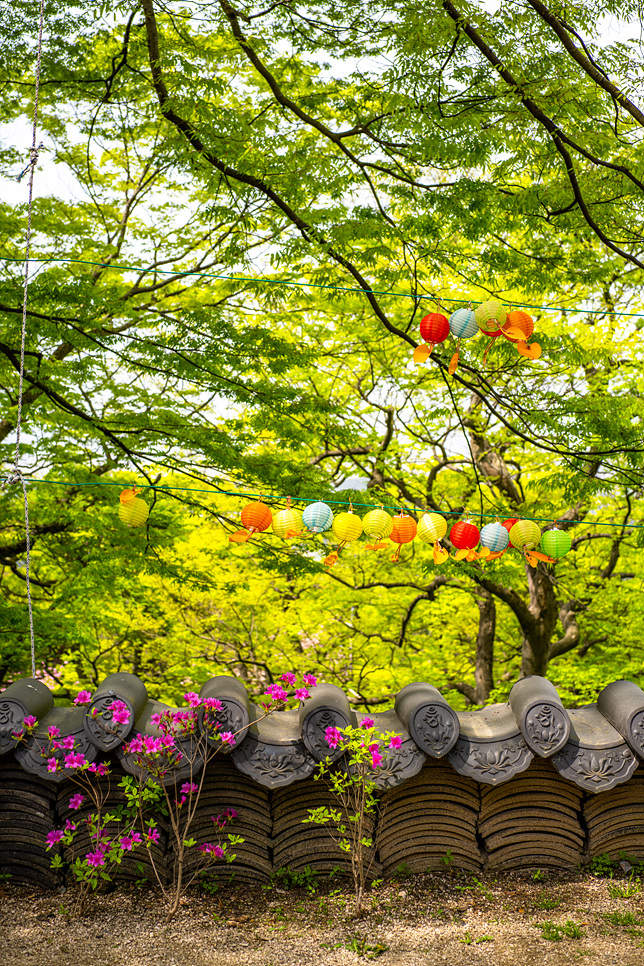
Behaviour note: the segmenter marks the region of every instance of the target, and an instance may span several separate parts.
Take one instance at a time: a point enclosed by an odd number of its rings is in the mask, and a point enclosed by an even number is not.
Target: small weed
[[[300,870],[294,870],[287,866],[277,870],[271,874],[271,881],[285,888],[305,888],[309,894],[317,892],[319,887],[317,879],[318,873],[308,865]]]
[[[596,877],[611,877],[614,869],[614,863],[606,852],[605,853],[593,858],[588,865],[587,870],[590,874]]]
[[[547,880],[548,876],[548,873],[541,869],[537,869],[532,876],[532,881],[539,882]]]
[[[548,911],[556,909],[560,905],[562,900],[549,897],[544,891],[536,901],[535,899],[534,905],[536,909]]]
[[[565,924],[561,925],[557,925],[551,921],[547,921],[540,923],[534,923],[535,927],[541,930],[542,938],[549,941],[556,942],[560,941],[565,938],[581,938],[585,935],[580,925],[571,920],[567,920]]]
[[[454,861],[454,857],[451,849],[448,849],[445,854],[445,855],[440,858],[441,863],[446,867],[449,868]]]
[[[321,943],[322,948],[335,949],[344,948],[354,953],[359,957],[371,960],[375,960],[389,949],[388,945],[378,942],[371,944],[368,942],[367,937],[356,935],[343,942],[334,943]]]
[[[627,912],[623,913],[619,912],[614,912],[612,913],[605,913],[602,916],[606,921],[616,926],[636,926],[641,924],[633,912]]]
[[[607,884],[610,897],[614,899],[623,898],[629,898],[642,892],[642,885],[640,880],[633,870],[630,875],[627,884],[623,887],[617,885],[612,883]]]
[[[467,931],[464,936],[464,937],[459,940],[460,942],[468,945],[475,944],[479,944],[494,941],[492,936],[486,934],[476,939],[473,937],[469,931]]]
[[[411,874],[409,870],[408,866],[406,862],[402,862],[396,869],[393,878],[399,880],[405,880],[409,878]]]

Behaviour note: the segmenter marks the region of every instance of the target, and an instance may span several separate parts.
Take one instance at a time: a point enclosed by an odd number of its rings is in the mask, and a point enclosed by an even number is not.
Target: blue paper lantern
[[[469,339],[478,334],[479,328],[474,311],[466,308],[459,308],[450,316],[449,323],[451,332],[457,338]]]
[[[493,552],[498,552],[503,550],[509,545],[509,534],[507,529],[497,522],[493,522],[485,525],[482,529],[480,538],[482,546],[486,547]]]
[[[322,502],[316,502],[306,507],[303,513],[303,523],[308,530],[314,533],[320,533],[329,529],[333,522],[333,513],[330,507],[326,504]]]

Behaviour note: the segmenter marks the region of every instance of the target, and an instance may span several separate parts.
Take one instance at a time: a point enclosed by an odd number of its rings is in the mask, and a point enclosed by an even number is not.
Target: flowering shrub
[[[372,718],[364,717],[358,727],[337,728],[332,726],[325,729],[325,740],[331,750],[345,749],[340,761],[333,762],[329,756],[317,766],[315,778],[325,780],[339,807],[333,808],[325,806],[309,809],[309,817],[302,821],[327,827],[333,839],[350,859],[356,899],[355,912],[357,918],[361,915],[366,878],[373,856],[367,861],[373,842],[367,828],[377,806],[375,776],[385,759],[384,748],[398,750],[402,743],[402,737],[393,733],[379,733]]]

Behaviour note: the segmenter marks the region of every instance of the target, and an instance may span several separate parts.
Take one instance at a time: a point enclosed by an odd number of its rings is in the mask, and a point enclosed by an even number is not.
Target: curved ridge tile
[[[251,709],[252,724],[242,746],[234,748],[232,759],[238,770],[252,778],[260,784],[271,789],[285,786],[311,775],[316,767],[317,761],[309,751],[300,737],[299,718],[299,711],[281,711],[264,718],[260,708],[252,704]]]
[[[48,730],[53,727],[58,729],[60,739],[70,736],[74,738],[74,752],[82,754],[90,763],[96,759],[98,752],[96,745],[89,740],[84,728],[85,709],[81,707],[73,708],[65,708],[53,707],[41,720],[31,734],[15,748],[14,755],[24,770],[48,781],[61,782],[74,774],[75,769],[60,768],[54,772],[48,771],[48,759],[54,758],[61,763],[69,751],[65,749],[54,749],[48,735]]]
[[[517,723],[529,748],[538,756],[548,758],[564,747],[570,734],[570,719],[553,684],[544,677],[534,675],[518,681],[510,691],[509,703]]]
[[[335,749],[331,749],[325,739],[325,732],[328,727],[342,729],[356,724],[356,715],[351,709],[348,699],[344,691],[336,685],[322,683],[316,686],[311,697],[299,708],[299,722],[302,740],[310,753],[318,761],[324,760],[328,757],[335,761],[344,753],[340,745]]]
[[[638,760],[620,734],[601,713],[595,704],[570,711],[571,727],[569,739],[564,748],[552,757],[553,764],[560,774],[591,793],[606,791],[623,782],[627,781],[638,765]]]
[[[137,676],[128,672],[118,672],[108,676],[96,690],[85,716],[83,724],[88,739],[99,749],[106,752],[118,746],[134,728],[135,722],[144,709],[148,699],[146,687]],[[109,707],[114,700],[122,700],[129,710],[129,720],[127,724],[114,723]]]
[[[458,716],[435,686],[422,682],[416,682],[408,685],[399,691],[395,700],[395,711],[404,727],[418,747],[428,756],[434,758],[441,758],[448,754],[454,746],[459,736],[459,721]]]
[[[509,705],[505,704],[495,704],[474,712],[459,713],[460,735],[448,757],[455,770],[484,784],[496,785],[508,780],[526,769],[534,757],[523,737]]]
[[[25,717],[32,716],[39,720],[50,711],[54,703],[53,695],[47,686],[42,682],[34,678],[24,678],[8,686],[0,695],[0,755],[12,750],[16,747],[16,740],[13,735],[20,732],[23,726]]]
[[[218,699],[222,705],[222,710],[210,712],[209,716],[218,724],[220,733],[230,732],[234,733],[236,746],[240,745],[246,738],[250,724],[250,701],[247,690],[241,681],[229,675],[219,675],[209,679],[203,684],[199,692],[199,696],[201,700],[212,698]],[[220,754],[230,754],[233,749],[233,745],[222,745],[217,739],[208,737],[208,744],[218,746]],[[199,711],[199,727],[203,732],[204,710],[202,707]]]
[[[625,680],[620,680],[607,685],[598,695],[597,708],[610,723],[623,737],[640,758],[644,758],[644,691],[635,683]]]

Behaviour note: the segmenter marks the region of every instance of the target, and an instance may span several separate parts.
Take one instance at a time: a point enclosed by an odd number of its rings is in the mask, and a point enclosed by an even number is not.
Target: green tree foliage
[[[31,474],[76,483],[170,483],[213,492],[157,491],[148,527],[131,533],[118,526],[112,487],[31,487],[38,650],[44,667],[63,686],[97,679],[113,666],[134,669],[162,696],[175,696],[183,681],[224,667],[259,685],[285,663],[316,667],[364,704],[380,701],[410,679],[426,677],[476,703],[502,695],[519,673],[550,673],[573,700],[583,700],[608,679],[641,674],[638,547],[629,525],[644,523],[638,508],[642,485],[641,369],[637,320],[618,313],[640,310],[642,183],[639,109],[632,93],[641,74],[641,46],[628,38],[632,8],[616,4],[619,42],[603,37],[596,4],[545,7],[537,0],[491,13],[477,3],[274,5],[108,3],[81,11],[57,0],[48,4],[41,95],[42,163],[63,173],[69,192],[40,189],[34,211],[36,265],[30,285],[22,464]],[[404,550],[400,564],[360,548],[326,572],[319,539],[288,546],[271,537],[237,549],[226,542],[241,502],[218,494],[236,490],[336,500],[346,486],[355,501],[424,509],[560,519],[572,531],[574,551],[553,569],[526,567],[517,554],[490,565],[448,563],[437,569],[422,547]],[[437,296],[480,300],[491,292],[513,303],[561,306],[568,313],[536,311],[542,361],[519,360],[510,344],[463,343],[457,373],[446,375],[451,349],[438,348],[423,368],[410,363],[420,319]],[[24,181],[0,207],[0,382],[6,404],[0,424],[2,459],[11,465],[15,425],[25,208]],[[14,490],[2,497],[2,671],[5,680],[27,668],[23,534]],[[0,45],[4,117],[30,117],[33,94],[33,4],[2,4],[8,27]],[[15,177],[25,163],[23,153],[7,139],[0,155],[5,175]]]

